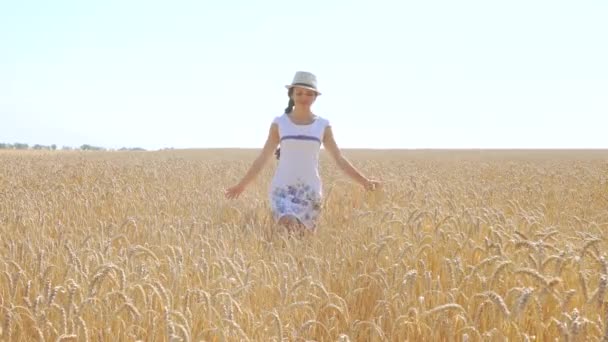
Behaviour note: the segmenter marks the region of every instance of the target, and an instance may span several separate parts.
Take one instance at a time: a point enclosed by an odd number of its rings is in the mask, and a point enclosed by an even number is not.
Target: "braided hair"
[[[284,113],[288,114],[292,112],[295,104],[292,98],[291,97],[293,93],[293,88],[290,88],[288,91],[288,95],[289,99],[288,106],[285,108]],[[276,149],[275,154],[277,161],[280,157],[280,147]]]

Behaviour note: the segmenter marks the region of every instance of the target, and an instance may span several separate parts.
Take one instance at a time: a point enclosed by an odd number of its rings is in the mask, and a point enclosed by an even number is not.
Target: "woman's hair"
[[[289,98],[288,105],[285,109],[284,112],[287,114],[291,113],[295,104],[291,96],[292,96],[293,92],[293,88],[290,88],[288,91],[288,96]],[[275,154],[277,161],[280,157],[280,147],[276,149]]]

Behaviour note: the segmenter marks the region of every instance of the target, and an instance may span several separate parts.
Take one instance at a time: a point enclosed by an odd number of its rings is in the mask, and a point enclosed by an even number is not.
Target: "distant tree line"
[[[4,143],[0,142],[0,149],[25,150],[57,150],[57,145],[54,144],[50,145],[44,145],[36,144],[32,146],[26,143]],[[63,146],[60,150],[71,150],[94,151],[108,151],[110,150],[103,147],[95,146],[87,144],[84,144],[77,148],[67,146]],[[118,150],[121,151],[147,151],[144,149],[139,147],[131,148],[123,147]]]

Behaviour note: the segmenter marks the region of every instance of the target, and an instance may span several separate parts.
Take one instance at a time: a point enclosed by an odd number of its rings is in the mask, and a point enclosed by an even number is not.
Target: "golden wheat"
[[[347,179],[323,152],[320,167],[326,190],[319,232],[302,237],[290,236],[272,223],[266,198],[273,165],[269,166],[236,202],[223,199],[223,189],[240,179],[258,152],[243,150],[188,150],[151,152],[0,151],[0,340],[13,341],[106,341],[123,340],[146,341],[292,341],[515,340],[608,340],[606,288],[608,283],[606,194],[608,190],[608,154],[604,151],[385,151],[345,151],[356,166],[386,182],[381,191],[368,193]]]

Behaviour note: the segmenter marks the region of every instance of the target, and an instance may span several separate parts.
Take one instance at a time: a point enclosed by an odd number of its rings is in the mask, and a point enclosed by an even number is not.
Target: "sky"
[[[109,148],[140,147],[148,149],[229,147],[262,148],[274,117],[282,114],[288,100],[285,87],[299,69],[315,73],[321,93],[312,110],[331,122],[337,145],[346,148],[608,148],[608,2],[604,0],[418,1],[386,0],[369,1],[321,0],[298,1],[260,0],[189,1],[119,0],[91,1],[21,1],[0,1],[0,142],[69,146],[87,144]]]

